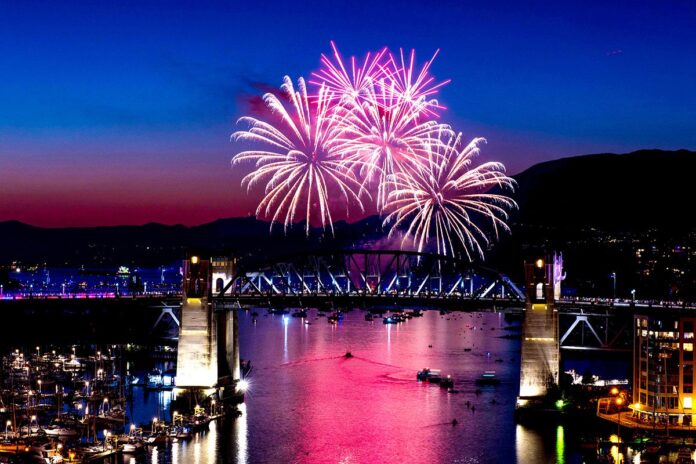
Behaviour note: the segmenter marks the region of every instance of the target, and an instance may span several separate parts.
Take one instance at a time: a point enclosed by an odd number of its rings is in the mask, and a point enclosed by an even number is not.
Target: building
[[[677,314],[666,314],[659,313],[651,315],[636,315],[634,319],[633,378],[633,403],[630,407],[634,418],[648,425],[662,426],[691,427],[695,423],[694,400],[694,329],[696,325],[696,317],[689,317]]]

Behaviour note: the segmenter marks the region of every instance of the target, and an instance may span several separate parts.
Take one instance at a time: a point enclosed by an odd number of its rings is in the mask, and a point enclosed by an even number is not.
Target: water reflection
[[[236,440],[237,448],[236,462],[239,464],[247,464],[248,453],[247,446],[248,435],[247,426],[247,409],[246,404],[242,404],[239,408],[242,414],[234,423],[234,433]]]
[[[556,462],[559,464],[565,464],[565,444],[564,429],[562,425],[558,425],[556,435]]]
[[[252,359],[254,366],[250,389],[240,417],[213,423],[208,431],[196,434],[192,441],[176,443],[137,458],[137,464],[234,463],[363,463],[452,462],[483,463],[487,462],[562,463],[578,462],[578,453],[567,442],[572,433],[562,427],[550,426],[540,431],[514,424],[513,413],[519,379],[519,341],[503,336],[502,328],[509,324],[500,314],[439,313],[432,311],[399,325],[366,322],[362,311],[347,312],[341,324],[329,324],[310,310],[307,319],[311,324],[293,323],[289,317],[272,316],[259,318],[255,327],[248,312],[239,312],[241,357]],[[147,423],[160,412],[168,418],[170,397],[136,392],[133,400],[136,423]],[[425,366],[441,370],[444,375],[452,375],[457,393],[449,393],[437,386],[416,382],[415,373]],[[502,383],[498,386],[478,387],[474,381],[484,370],[495,370]],[[352,359],[343,357],[348,348],[353,355]]]

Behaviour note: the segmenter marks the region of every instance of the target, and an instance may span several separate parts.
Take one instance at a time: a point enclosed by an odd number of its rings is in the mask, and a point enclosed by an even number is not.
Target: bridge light
[[[536,262],[536,266],[541,269],[544,265],[544,261],[542,259],[538,259]]]
[[[198,264],[199,260],[198,256],[192,256],[191,259],[191,263],[194,264]]]
[[[241,379],[238,381],[237,388],[238,391],[243,393],[247,391],[249,387],[249,382],[245,379]]]

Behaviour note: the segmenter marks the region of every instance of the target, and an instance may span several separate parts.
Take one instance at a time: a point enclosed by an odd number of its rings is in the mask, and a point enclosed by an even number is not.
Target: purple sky
[[[360,55],[384,46],[414,48],[422,61],[441,48],[432,70],[438,79],[452,79],[439,98],[448,108],[442,119],[469,137],[484,136],[490,141],[482,152],[482,160],[502,160],[513,174],[539,161],[593,152],[625,152],[641,148],[696,148],[696,4],[692,2],[578,2],[576,6],[539,2],[518,6],[518,2],[320,2],[222,2],[150,1],[42,2],[11,0],[3,5],[0,29],[0,220],[16,219],[42,226],[137,224],[152,222],[196,224],[219,218],[253,213],[257,198],[247,196],[238,185],[243,173],[228,164],[237,147],[228,138],[236,128],[234,121],[247,110],[248,97],[258,92],[258,84],[279,85],[284,74],[306,76],[318,67],[320,53],[330,52],[329,41],[334,39],[343,53]]]

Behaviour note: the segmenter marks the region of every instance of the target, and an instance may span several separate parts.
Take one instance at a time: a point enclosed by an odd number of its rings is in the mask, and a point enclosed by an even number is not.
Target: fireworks
[[[374,54],[368,53],[361,66],[354,57],[350,57],[350,65],[348,69],[333,40],[331,46],[334,53],[334,60],[322,53],[321,58],[322,69],[312,74],[316,80],[311,80],[310,83],[325,87],[330,90],[336,99],[347,99],[354,102],[372,86],[386,76],[384,64],[385,60],[386,48]]]
[[[398,63],[393,55],[388,56],[391,69],[388,85],[390,93],[395,94],[401,99],[411,105],[418,113],[424,113],[429,116],[437,116],[433,109],[445,109],[433,97],[438,93],[439,89],[451,81],[436,82],[434,77],[429,74],[430,67],[440,50],[435,52],[431,59],[416,74],[415,50],[411,51],[408,61],[404,58],[403,50],[400,50],[400,62]]]
[[[333,147],[333,138],[336,131],[330,123],[329,104],[332,94],[325,88],[321,88],[315,100],[310,101],[304,80],[299,78],[297,92],[290,78],[286,76],[281,89],[292,105],[291,114],[277,96],[269,93],[263,97],[266,106],[280,118],[276,126],[252,117],[244,117],[239,120],[250,125],[248,130],[235,132],[232,137],[238,141],[254,142],[267,146],[267,150],[255,150],[239,152],[233,159],[233,164],[250,161],[255,163],[255,170],[243,178],[242,185],[250,189],[257,183],[266,181],[265,193],[257,208],[256,214],[271,218],[271,227],[276,222],[282,222],[286,228],[295,221],[298,213],[304,216],[308,234],[313,211],[317,206],[320,221],[323,227],[329,226],[333,233],[333,224],[329,203],[329,192],[339,191],[347,204],[355,201],[362,211],[361,188],[352,171]]]
[[[332,41],[333,56],[321,55],[321,68],[312,74],[312,93],[300,77],[296,91],[290,78],[285,77],[281,95],[266,94],[263,98],[269,113],[262,119],[245,116],[238,121],[248,125],[248,129],[233,133],[233,140],[261,147],[240,152],[233,157],[233,164],[252,162],[255,168],[243,178],[242,185],[251,191],[257,184],[265,186],[256,214],[288,227],[296,221],[305,220],[308,235],[312,221],[333,230],[332,208],[340,201],[347,211],[354,205],[364,212],[364,205],[369,203],[385,218],[384,223],[391,226],[390,235],[398,228],[406,228],[402,246],[410,241],[420,252],[433,243],[439,253],[455,256],[481,257],[489,238],[480,222],[490,223],[496,238],[500,229],[507,230],[507,211],[517,206],[508,196],[489,192],[492,187],[514,188],[514,181],[505,175],[501,163],[485,163],[475,167],[472,161],[483,139],[476,139],[463,148],[460,136],[438,120],[440,110],[445,110],[434,97],[449,80],[438,82],[429,72],[437,53],[419,69],[413,50],[406,56],[401,49],[398,57],[383,49],[359,61],[355,58],[344,59]]]
[[[409,240],[420,252],[433,238],[438,253],[456,256],[460,249],[470,261],[477,255],[483,259],[484,253],[482,244],[488,244],[489,239],[476,219],[483,219],[491,223],[496,239],[499,229],[509,230],[505,222],[508,217],[507,211],[516,207],[515,201],[504,195],[488,192],[494,187],[514,189],[515,181],[505,175],[504,167],[501,163],[491,162],[473,166],[473,159],[479,152],[478,145],[486,140],[478,137],[462,148],[461,134],[455,136],[441,131],[429,146],[426,168],[409,174],[397,173],[393,175],[394,188],[390,195],[386,207],[390,212],[384,220],[385,224],[392,224],[392,231],[403,225],[407,229],[402,241],[402,246]]]
[[[392,188],[392,175],[398,173],[408,176],[411,171],[421,169],[427,153],[426,144],[434,131],[447,131],[446,127],[434,121],[419,121],[419,109],[399,96],[375,95],[375,90],[370,85],[363,102],[351,104],[337,123],[341,132],[336,139],[338,152],[344,156],[347,162],[359,164],[363,167],[360,173],[365,185],[373,185],[377,188],[376,205],[379,212],[383,212],[388,195]]]

